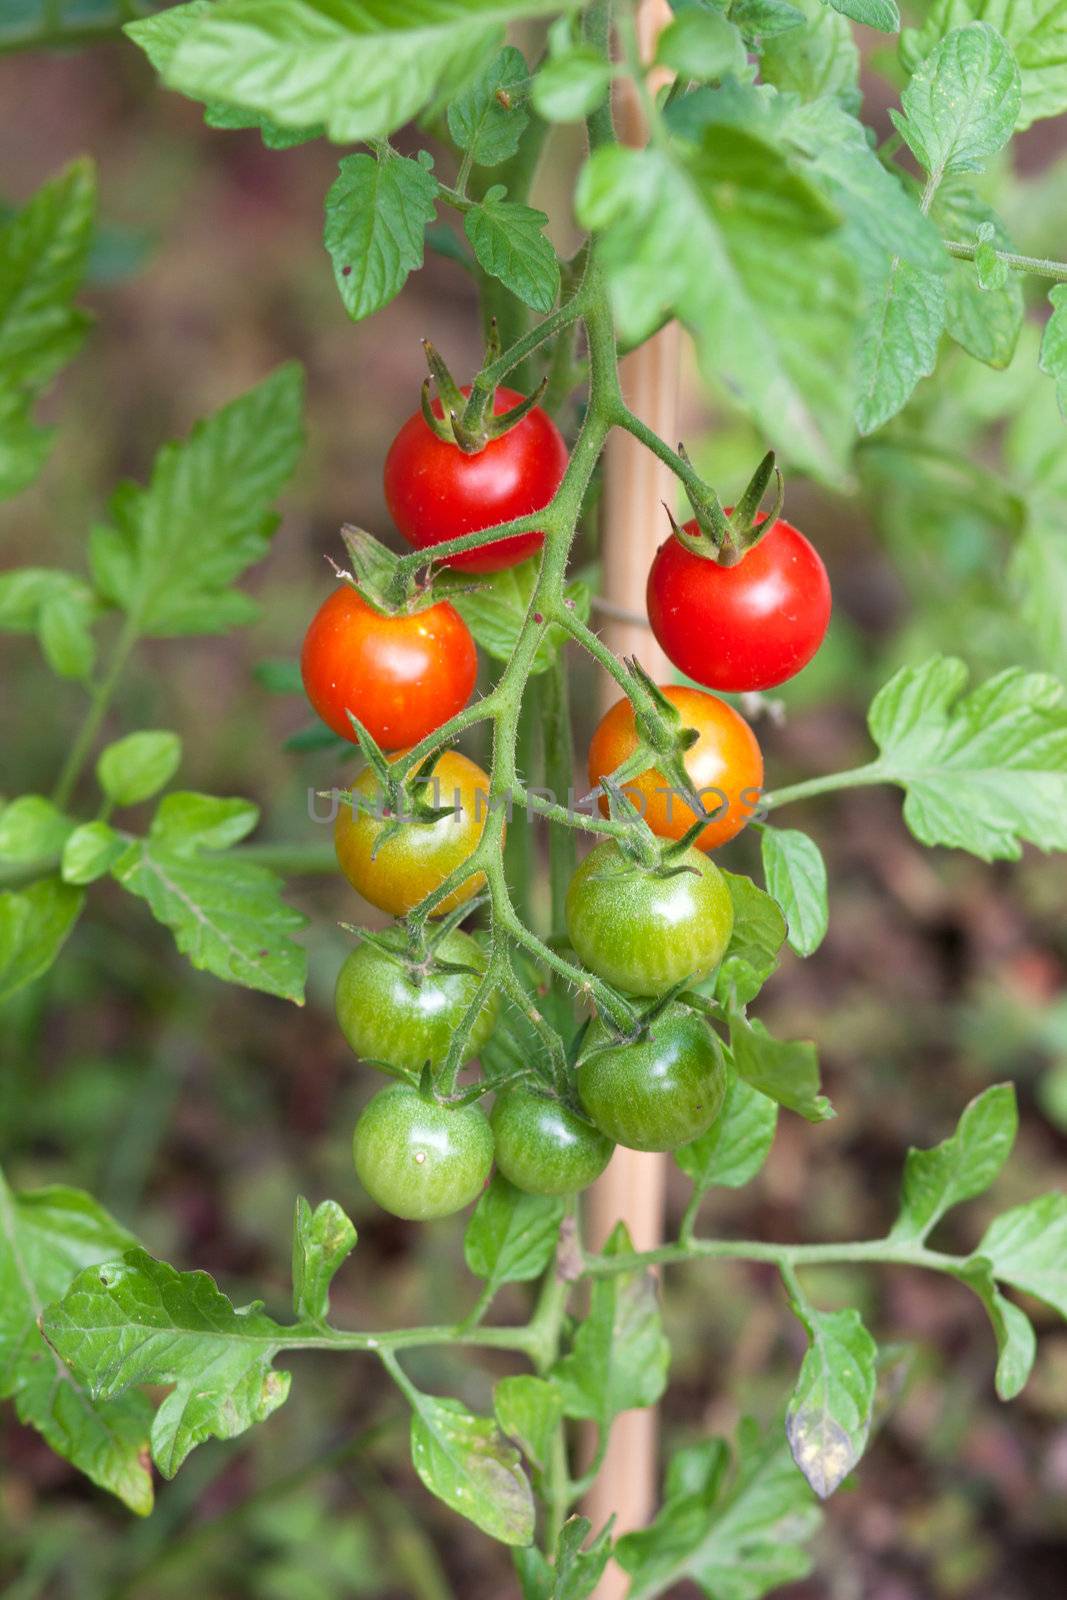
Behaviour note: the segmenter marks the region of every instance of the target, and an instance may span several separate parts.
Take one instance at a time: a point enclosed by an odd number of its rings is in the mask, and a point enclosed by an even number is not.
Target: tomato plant
[[[663,695],[676,709],[684,725],[695,730],[697,738],[685,754],[684,763],[689,780],[711,818],[695,840],[700,850],[715,850],[739,834],[759,806],[764,772],[760,747],[747,722],[724,701],[693,688],[665,685]],[[661,838],[681,840],[699,819],[681,789],[653,766],[624,783],[624,789],[650,829]],[[618,700],[599,722],[589,745],[588,768],[590,785],[595,786],[635,756],[639,742],[634,705],[626,698]],[[601,799],[601,811],[607,816],[608,800]]]
[[[662,995],[683,981],[699,982],[717,967],[729,944],[734,919],[732,898],[721,872],[708,858],[692,848],[660,868],[647,868],[627,858],[617,842],[610,840],[599,844],[584,860],[571,881],[566,898],[566,920],[570,941],[586,966],[617,989],[640,996]]]
[[[472,454],[465,454],[456,443],[437,437],[420,411],[411,416],[401,429],[386,456],[384,476],[386,501],[397,528],[416,549],[431,552],[437,544],[542,510],[557,491],[567,465],[567,447],[557,427],[541,408],[535,406],[502,436],[489,440]],[[474,550],[445,557],[447,564],[467,572],[486,573],[509,567],[537,553],[544,536],[536,531],[483,545]],[[502,387],[495,392],[493,411],[499,416],[522,404],[522,395]],[[435,416],[444,417],[441,399],[432,402]],[[471,388],[465,385],[461,393],[469,398]]]
[[[477,677],[477,654],[469,631],[452,606],[445,601],[407,615],[387,616],[375,611],[351,586],[341,585],[322,604],[309,626],[302,648],[301,669],[306,694],[317,714],[339,736],[357,743],[358,737],[348,714],[352,712],[385,750],[394,751],[413,745],[454,716],[468,701]]]
[[[583,1106],[594,1124],[609,1138],[628,1148],[646,1151],[672,1151],[706,1133],[722,1111],[727,1091],[727,1073],[722,1051],[715,1035],[702,1018],[679,1008],[669,1008],[644,1028],[637,1040],[613,1043],[603,1024],[596,1024],[585,1041],[585,1052],[578,1066],[578,1090]]]
[[[337,859],[346,878],[367,902],[393,916],[405,916],[476,851],[489,813],[489,779],[483,770],[458,752],[446,751],[432,765],[425,784],[429,804],[444,813],[430,821],[390,816],[388,798],[370,766],[355,779],[349,799],[340,800],[334,831]],[[435,907],[435,915],[445,915],[475,895],[484,883],[484,874],[473,873]]]
[[[661,545],[649,574],[647,592],[648,615],[654,634],[673,664],[685,675],[708,688],[730,692],[768,690],[795,676],[816,655],[830,621],[831,593],[825,566],[810,541],[787,521],[778,518],[732,565],[695,552],[674,534]],[[693,539],[700,533],[695,519],[683,530]]]
[[[1067,1196],[1033,1191],[1056,1135],[1027,1126],[1026,1163],[997,1191],[1019,1124],[1012,1083],[986,1083],[950,1126],[947,1070],[908,1081],[904,1114],[889,1118],[892,1038],[922,1070],[957,1047],[969,1079],[1056,1046],[1061,950],[1050,933],[1062,869],[1025,856],[1067,852],[1063,414],[1067,404],[1067,264],[1056,260],[1062,173],[1015,164],[1012,135],[1067,111],[1059,10],[939,0],[864,61],[851,24],[897,32],[894,0],[678,2],[653,45],[647,7],[627,0],[324,1],[23,0],[0,24],[0,52],[124,39],[81,83],[76,57],[17,101],[62,109],[102,85],[137,129],[153,127],[131,51],[204,110],[205,128],[168,116],[166,173],[212,172],[189,257],[212,308],[175,301],[165,259],[140,320],[115,282],[151,244],[166,254],[182,187],[138,168],[134,204],[119,190],[131,161],[108,149],[100,217],[94,163],[79,159],[19,203],[20,168],[0,209],[0,499],[40,482],[10,520],[16,560],[0,577],[0,628],[21,637],[4,690],[28,736],[0,808],[0,1027],[14,1062],[0,1074],[0,1398],[63,1459],[137,1515],[208,1438],[217,1454],[109,1564],[85,1554],[85,1529],[118,1526],[17,1440],[4,1457],[30,1468],[0,1506],[40,1512],[41,1544],[0,1583],[11,1594],[162,1594],[176,1547],[185,1589],[269,1594],[450,1593],[404,1483],[404,1450],[425,1490],[503,1548],[485,1559],[444,1535],[459,1586],[536,1600],[590,1600],[612,1561],[633,1600],[692,1589],[751,1598],[806,1577],[822,1506],[873,1450],[911,1451],[942,1380],[931,1362],[905,1429],[892,1420],[913,1327],[906,1302],[852,1286],[861,1273],[904,1266],[952,1289],[953,1419],[921,1481],[967,1462],[956,1418],[985,1386],[1015,1398],[1039,1359],[1037,1336],[1066,1313]],[[734,1262],[727,1293],[699,1287],[700,1339],[683,1338],[684,1445],[662,1473],[663,1506],[641,1529],[577,1512],[617,1472],[618,1416],[668,1400],[670,1268],[710,1275]],[[295,234],[338,145],[322,226],[339,301],[318,283],[269,278],[271,249],[229,250],[250,172],[257,216]],[[924,1541],[1000,1493],[995,1471],[978,1498],[949,1480],[952,1516],[839,1517],[827,1542],[862,1586],[872,1549]],[[671,365],[660,329],[685,327],[710,398],[686,394],[693,453],[649,425],[629,376]],[[648,1173],[631,1151],[674,1156],[664,1237],[637,1249],[628,1217],[604,1237],[600,1177]],[[615,538],[661,468],[689,510],[653,561],[644,614],[617,581],[649,560]],[[751,1378],[764,1426],[705,1438],[699,1418],[736,1409],[715,1363],[754,1307],[771,1356]],[[485,357],[459,385],[428,340],[426,386],[403,310],[378,334],[344,331],[387,307],[434,255],[420,313]],[[395,534],[345,522],[339,581],[300,643],[293,633],[329,509],[373,523],[382,475]],[[761,697],[812,661],[828,629],[830,590],[820,546],[840,600],[823,705]],[[274,752],[254,710],[301,687],[318,717]],[[258,1508],[236,1498],[263,1463],[226,1452],[290,1401],[290,1446],[276,1421]],[[816,1040],[775,1036],[798,1014],[848,1062],[831,1084],[844,1112],[829,1143]],[[228,398],[148,461],[152,419],[210,389]],[[1022,865],[983,888],[939,860],[923,877],[917,847]],[[954,988],[946,973],[977,922],[1010,930]],[[272,344],[306,351],[232,396],[226,354],[250,368]],[[251,663],[228,636],[259,607],[279,657]],[[914,923],[911,962],[860,938],[891,898],[894,938]],[[1025,1426],[1063,1414],[1052,1343]],[[768,1186],[746,1214],[704,1200],[753,1180],[768,1161]],[[251,995],[216,1014],[184,964]],[[844,905],[822,967],[831,874],[808,824],[826,841]],[[1027,1086],[1025,1115],[1064,1119],[1061,1092]],[[895,823],[850,793],[876,785],[904,800]],[[100,467],[127,457],[135,475],[101,505]],[[383,1383],[323,1377],[340,1356],[368,1363]],[[689,683],[656,685],[654,635]],[[353,1111],[372,1081],[350,1054],[400,1078]],[[312,449],[287,522],[277,512],[306,442]],[[56,408],[48,387],[75,356],[87,364]],[[250,597],[238,585],[274,542],[280,554]],[[157,230],[117,225],[165,193]],[[895,1141],[903,1173],[894,1213],[882,1177]],[[216,1555],[230,1538],[260,1547],[252,1568]],[[474,1207],[461,1231],[401,1228]],[[860,1151],[861,1182],[839,1187],[837,1162]],[[37,565],[53,532],[72,565]],[[590,796],[576,792],[575,751],[587,748]],[[68,1181],[86,1173],[123,1218]],[[145,352],[132,385],[116,352]],[[967,1582],[948,1561],[926,1587]],[[236,1296],[194,1267],[199,1249]],[[867,1525],[901,1532],[851,1548]],[[94,347],[83,285],[105,330]],[[237,1237],[218,1221],[236,1193]],[[876,838],[865,875],[850,851]],[[96,985],[103,1023],[82,1026]]]

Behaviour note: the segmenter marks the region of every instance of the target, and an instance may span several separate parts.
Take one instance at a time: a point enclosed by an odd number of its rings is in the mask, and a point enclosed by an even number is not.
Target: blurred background
[[[157,446],[294,355],[309,371],[309,445],[270,554],[249,580],[263,620],[224,639],[148,644],[125,684],[109,728],[175,727],[185,739],[184,786],[258,801],[264,840],[322,842],[307,814],[306,792],[344,776],[328,753],[284,748],[310,721],[301,699],[269,694],[255,674],[264,660],[294,659],[309,616],[326,593],[343,520],[388,533],[379,471],[390,438],[418,401],[424,334],[466,375],[481,354],[474,284],[457,263],[434,255],[399,300],[365,326],[346,321],[321,242],[322,204],[338,155],[324,144],[267,152],[256,134],[206,130],[197,107],[161,91],[136,50],[105,44],[80,54],[0,57],[0,199],[17,204],[72,156],[88,151],[101,168],[102,226],[88,296],[97,329],[47,404],[60,441],[39,484],[0,510],[3,564],[83,564],[83,544],[119,476],[145,477]],[[237,1304],[258,1296],[285,1311],[294,1194],[337,1198],[357,1220],[361,1241],[333,1296],[337,1323],[373,1327],[458,1316],[471,1301],[458,1222],[418,1230],[368,1205],[351,1170],[350,1135],[372,1075],[354,1063],[332,1017],[332,981],[349,943],[337,923],[364,915],[342,881],[294,881],[288,895],[309,913],[310,999],[306,1011],[194,974],[138,904],[102,883],[59,964],[0,1016],[0,1156],[18,1188],[59,1181],[87,1187],[165,1259],[210,1270]],[[968,1250],[991,1214],[1063,1183],[1067,1174],[1067,863],[1029,853],[1021,864],[987,867],[960,854],[924,851],[905,832],[896,793],[858,790],[789,815],[818,839],[829,862],[832,919],[826,944],[805,964],[788,953],[759,1006],[776,1034],[816,1039],[838,1120],[814,1129],[785,1114],[767,1169],[748,1190],[709,1197],[705,1225],[720,1233],[802,1241],[879,1232],[891,1222],[905,1148],[945,1137],[970,1096],[998,1078],[1016,1081],[1023,1118],[1017,1152],[995,1190],[942,1225],[945,1248]],[[507,1554],[429,1498],[409,1472],[404,1408],[365,1359],[296,1356],[288,1405],[243,1440],[199,1448],[143,1525],[80,1478],[5,1410],[0,1425],[0,1589],[6,1600],[163,1600],[196,1592],[216,1600],[498,1600],[517,1593]],[[773,785],[866,760],[865,704],[899,662],[948,649],[983,674],[1016,661],[1062,672],[1062,637],[1037,623],[1018,563],[1027,462],[1058,427],[1049,381],[1036,376],[1036,321],[1011,372],[995,375],[955,351],[899,420],[858,453],[856,494],[832,498],[792,479],[786,511],[815,540],[830,566],[837,608],[827,648],[758,725]],[[824,1304],[859,1304],[878,1338],[917,1345],[909,1381],[856,1477],[829,1505],[813,1580],[780,1593],[805,1600],[1062,1600],[1067,1559],[1067,1331],[1035,1304],[1041,1347],[1032,1383],[1009,1409],[993,1397],[993,1340],[976,1300],[946,1280],[891,1271],[809,1275]],[[664,1295],[675,1365],[664,1415],[665,1446],[781,1411],[803,1348],[772,1271],[721,1264],[671,1274]],[[28,638],[5,636],[0,723],[4,794],[48,788],[81,710],[79,689],[53,679]],[[1055,254],[1067,213],[1067,170],[1049,124],[1021,140],[1021,172],[993,174],[989,184],[1021,250]],[[725,499],[745,481],[763,442],[686,375],[686,441]],[[484,1408],[508,1358],[473,1365],[442,1349],[410,1359],[415,1380]],[[539,201],[557,214],[578,152],[565,135],[551,148]],[[577,751],[584,751],[593,701],[576,659]],[[755,841],[741,837],[726,864],[755,872]],[[868,107],[893,100],[886,78],[870,77]],[[928,455],[894,452],[903,438],[924,440]],[[499,1307],[522,1314],[522,1289],[511,1289]],[[687,1187],[676,1173],[671,1206],[680,1215]],[[1050,508],[1047,538],[1067,539]]]

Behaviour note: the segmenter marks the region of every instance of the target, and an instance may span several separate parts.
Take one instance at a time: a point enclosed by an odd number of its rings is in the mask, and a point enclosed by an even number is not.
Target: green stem
[[[533,830],[521,814],[516,817],[514,813],[507,831],[504,848],[504,864],[513,904],[525,923],[534,926],[534,887],[537,874]],[[526,781],[536,781],[541,749],[540,731],[542,718],[540,678],[532,678],[528,684],[520,706],[516,745],[516,762],[518,770]]]
[[[557,797],[570,794],[574,780],[573,745],[565,659],[561,650],[542,682],[543,737],[545,756],[545,782],[547,789]],[[549,874],[551,905],[551,933],[554,938],[562,937],[565,932],[564,909],[568,887],[577,863],[575,831],[573,827],[551,828],[549,839]]]
[[[87,713],[70,749],[54,788],[52,799],[61,810],[67,806],[105,718],[125,665],[139,637],[137,626],[131,617],[127,617],[117,639],[107,671],[92,693]]]
[[[693,1239],[686,1242],[620,1256],[586,1255],[583,1272],[595,1278],[651,1266],[668,1265],[710,1259],[767,1262],[780,1269],[833,1264],[881,1264],[917,1267],[953,1274],[964,1267],[968,1258],[940,1253],[912,1243],[899,1243],[890,1239],[839,1244],[801,1245],[772,1244],[749,1240],[737,1241]]]
[[[1059,282],[1067,282],[1067,264],[1047,258],[1038,258],[1000,250],[994,250],[995,257],[1013,271],[1032,274]],[[950,256],[959,259],[974,260],[978,246],[970,244],[946,240],[943,245]]]
[[[760,810],[772,810],[789,803],[844,789],[878,784],[893,781],[878,763],[871,763],[863,767],[811,779],[764,794],[761,798]]]

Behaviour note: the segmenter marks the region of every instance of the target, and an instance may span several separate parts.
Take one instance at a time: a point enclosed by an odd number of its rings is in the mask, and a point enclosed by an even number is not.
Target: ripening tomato
[[[570,1107],[537,1088],[522,1087],[499,1094],[490,1118],[496,1146],[496,1159],[499,1170],[515,1187],[532,1194],[561,1195],[576,1193],[588,1187],[605,1169],[614,1148],[611,1140]]]
[[[637,1041],[615,1043],[601,1021],[595,1021],[587,1034],[577,1076],[580,1099],[591,1120],[607,1137],[628,1148],[647,1151],[670,1151],[688,1143],[709,1129],[723,1110],[728,1086],[728,1075],[720,1043],[705,1019],[681,1007],[673,1006],[649,1024]]]
[[[476,849],[488,816],[489,779],[484,771],[457,751],[444,751],[431,768],[427,798],[431,805],[451,808],[449,814],[432,822],[411,821],[382,843],[387,817],[341,802],[335,824],[335,847],[343,873],[366,901],[397,918],[407,915]],[[485,883],[484,875],[478,872],[436,906],[433,915],[442,916],[474,896]],[[354,793],[382,808],[380,787],[372,769],[367,767],[352,784]]]
[[[736,836],[750,819],[758,805],[763,778],[763,763],[760,747],[748,724],[726,703],[702,691],[672,684],[660,690],[679,711],[684,726],[696,728],[699,738],[685,754],[685,767],[708,812],[717,812],[695,842],[701,850],[711,851]],[[696,820],[693,810],[654,768],[624,784],[624,791],[639,810],[654,833],[663,838],[680,839]],[[590,784],[595,786],[631,756],[639,741],[631,702],[623,697],[604,715],[591,740],[588,763]],[[608,815],[607,798],[601,798],[601,811]]]
[[[359,741],[346,712],[351,709],[385,752],[409,748],[459,712],[470,697],[477,675],[477,653],[469,629],[449,602],[440,602],[420,611],[392,616],[380,615],[348,584],[342,584],[330,595],[313,618],[302,647],[301,670],[305,691],[315,711],[336,734],[355,743]]]
[[[396,1084],[377,1093],[362,1112],[354,1132],[353,1153],[357,1175],[370,1196],[387,1211],[406,1220],[426,1220],[446,1216],[470,1204],[488,1181],[495,1144],[488,1120],[478,1105],[450,1106],[426,1098],[411,1085]]]
[[[411,416],[397,435],[385,459],[384,480],[386,502],[397,528],[415,548],[431,550],[434,545],[543,509],[553,497],[566,470],[568,455],[564,439],[548,415],[537,406],[499,438],[491,440],[476,454],[470,455],[434,434],[420,411]],[[448,565],[470,572],[485,573],[512,566],[539,551],[544,535],[535,532],[498,541],[480,549],[445,558]],[[520,404],[524,396],[502,387],[494,397],[494,414],[499,415]],[[436,415],[443,416],[440,399],[433,402]]]
[[[658,550],[648,578],[647,609],[653,632],[668,657],[683,674],[710,688],[730,692],[766,690],[793,678],[816,655],[826,633],[831,613],[831,592],[825,566],[809,540],[788,522],[779,519],[735,565],[726,566],[691,552],[673,533]],[[696,521],[686,524],[686,533],[700,533]]]
[[[566,897],[566,923],[570,941],[586,967],[614,987],[636,996],[659,997],[684,980],[700,981],[719,965],[730,941],[734,919],[733,901],[725,879],[717,866],[693,848],[671,866],[683,869],[661,875],[630,860],[615,839],[598,844],[578,867],[571,880]]]

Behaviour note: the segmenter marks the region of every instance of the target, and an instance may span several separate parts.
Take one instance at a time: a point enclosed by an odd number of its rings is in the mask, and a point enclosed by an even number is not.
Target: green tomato
[[[576,870],[566,896],[566,921],[571,944],[589,970],[619,990],[639,996],[658,997],[686,979],[698,982],[718,966],[730,941],[733,925],[733,903],[726,881],[716,866],[700,851],[690,848],[675,864],[683,869],[664,877],[631,861],[613,839],[597,845]]]
[[[565,1104],[533,1088],[520,1088],[499,1095],[490,1118],[496,1145],[497,1168],[516,1187],[531,1194],[560,1195],[575,1193],[591,1184],[605,1168],[613,1151],[613,1142]]]
[[[590,1028],[577,1075],[579,1096],[589,1117],[605,1135],[627,1148],[648,1151],[671,1151],[706,1133],[722,1111],[728,1087],[728,1074],[719,1039],[700,1016],[679,1006],[672,1006],[631,1043],[612,1044],[612,1036],[599,1020]]]
[[[355,1129],[353,1147],[356,1174],[371,1197],[388,1212],[408,1220],[425,1220],[446,1216],[465,1207],[478,1196],[490,1176],[495,1143],[488,1119],[477,1105],[449,1106],[425,1098],[413,1086],[397,1083],[377,1093],[363,1110]]]
[[[338,976],[335,997],[337,1019],[349,1045],[359,1058],[418,1073],[428,1061],[435,1069],[445,1061],[451,1039],[475,997],[485,965],[485,955],[473,939],[459,931],[452,931],[436,946],[435,955],[444,962],[475,969],[469,972],[440,971],[431,963],[427,971],[410,965],[399,950],[395,957],[368,943],[359,944],[347,957]],[[494,992],[483,1005],[470,1036],[467,1055],[477,1056],[493,1033],[499,1009],[499,995]]]

